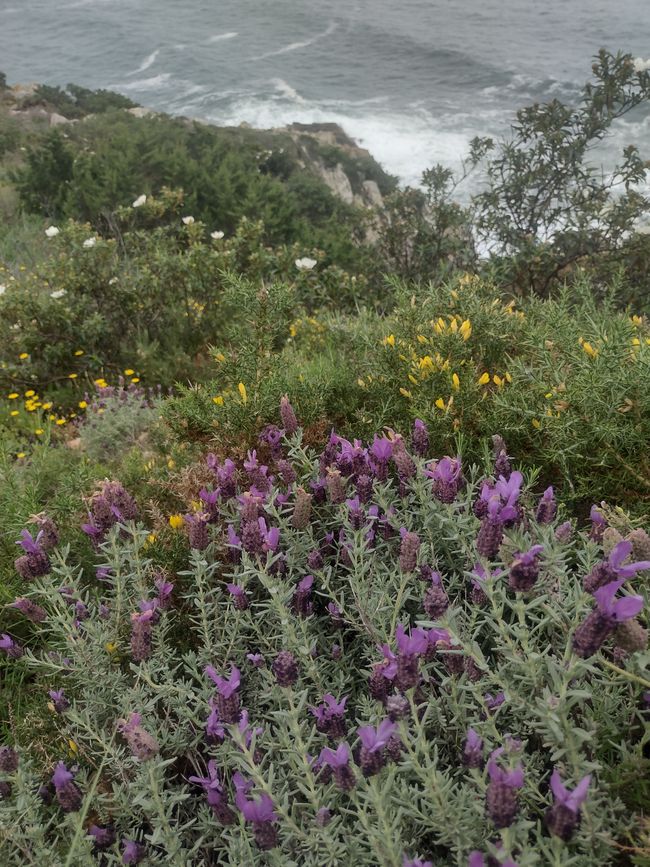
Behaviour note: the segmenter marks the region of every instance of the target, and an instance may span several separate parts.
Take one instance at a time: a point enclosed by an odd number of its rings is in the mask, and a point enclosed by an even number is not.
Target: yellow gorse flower
[[[455,371],[452,375],[452,386],[455,390],[459,390],[460,386],[460,380],[456,372],[455,374]]]
[[[217,395],[212,398],[212,399],[215,404],[221,407],[224,403],[224,399],[221,395]]]
[[[174,514],[169,517],[169,524],[172,529],[176,530],[181,528],[184,524],[184,520],[182,514]]]
[[[484,372],[479,379],[478,382],[481,385],[485,385],[489,383],[490,381],[490,376],[488,372]]]
[[[241,381],[238,385],[238,390],[242,401],[245,405],[247,402],[247,391],[245,385]]]
[[[395,338],[394,334],[391,334],[387,336],[382,340],[383,345],[387,345],[393,347],[395,346]]]

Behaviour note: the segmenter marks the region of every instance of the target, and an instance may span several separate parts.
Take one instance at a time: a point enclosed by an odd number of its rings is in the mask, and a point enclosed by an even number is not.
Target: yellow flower
[[[598,356],[598,350],[593,347],[588,341],[582,341],[581,345],[584,351],[589,357],[594,358]]]
[[[58,418],[60,419],[56,419],[56,424],[60,426],[66,424],[66,419],[64,418]]]
[[[82,350],[78,350],[74,352],[74,355],[78,357],[78,356],[82,356],[84,353],[84,351]]]
[[[75,755],[78,754],[79,750],[78,746],[74,740],[70,739],[68,739],[68,744],[70,752],[71,755]]]
[[[29,354],[25,352],[24,352],[19,355],[19,359],[24,360],[28,358],[29,356]]]
[[[238,390],[242,401],[245,405],[247,402],[247,391],[245,385],[241,381],[238,385]]]
[[[382,340],[383,345],[388,345],[392,347],[396,346],[395,345],[395,337],[392,333],[386,337]]]
[[[640,327],[643,323],[643,317],[642,317],[638,315],[632,315],[631,320],[634,325],[638,327]]]
[[[99,378],[94,381],[94,383],[97,387],[101,388],[105,388],[107,387],[107,383],[105,379],[103,378]]]
[[[13,410],[15,411],[11,411],[10,415],[13,417],[20,415],[18,410]]]
[[[105,644],[105,646],[106,651],[110,654],[114,654],[117,650],[117,644],[112,642],[109,642]]]
[[[17,453],[17,458],[19,459],[23,459],[26,457],[26,453],[24,452],[21,452]]]
[[[504,382],[504,380],[496,374],[493,377],[493,382],[499,387],[503,386]]]
[[[78,403],[78,407],[81,409],[86,409],[88,405],[88,403],[84,400],[83,400]]]
[[[470,320],[466,319],[462,323],[459,330],[462,337],[464,341],[467,341],[471,335],[472,331]]]
[[[224,403],[224,399],[221,395],[217,395],[212,398],[213,402],[217,405],[222,406]]]
[[[537,429],[540,429],[541,427],[541,423],[538,419],[534,418],[533,420],[532,418],[532,426]]]
[[[457,374],[453,372],[452,377],[452,386],[455,390],[459,390],[460,386],[460,380]]]
[[[152,533],[147,536],[147,541],[149,544],[153,544],[156,540],[156,533]]]
[[[400,387],[399,391],[401,395],[407,398],[411,398],[412,396],[411,392],[408,390],[404,388]]]
[[[215,359],[220,362],[224,362],[225,360],[225,355],[222,353],[220,352],[216,354]]]
[[[366,387],[366,383],[365,382],[362,378],[358,378],[357,380],[357,384],[361,387],[364,388]]]
[[[124,375],[128,376],[132,376],[133,375],[135,371],[132,369],[129,368],[124,370]]]
[[[44,430],[40,428],[39,428],[34,431],[35,435],[42,435],[44,432]]]
[[[30,389],[24,393],[24,396],[28,398],[31,397],[35,396],[35,391]]]
[[[419,360],[419,366],[421,371],[427,373],[431,373],[434,369],[434,363],[432,357],[428,355],[426,355]]]
[[[449,327],[450,327],[451,332],[455,334],[456,333],[458,332],[458,323],[456,319],[454,318],[451,322]]]
[[[632,339],[632,345],[635,346],[639,346],[641,342],[639,338],[637,337],[636,337]]]
[[[134,377],[131,379],[131,383],[136,384],[140,382],[140,378],[138,377]]]
[[[459,296],[458,292],[455,290],[451,290],[450,293],[451,297],[455,300],[458,300]]]
[[[416,386],[418,383],[417,379],[411,374],[408,374],[409,381]]]
[[[47,402],[42,405],[42,407],[44,410],[48,410],[52,407],[52,403],[51,402]]]
[[[181,528],[184,524],[184,520],[182,514],[174,514],[169,517],[169,524],[172,529],[176,530]]]
[[[72,373],[68,375],[68,378],[73,379],[77,378],[78,376],[78,374],[76,373]]]
[[[506,372],[505,374],[505,378],[508,383],[512,383],[512,377],[509,372]]]
[[[428,341],[427,337],[421,334],[418,334],[417,337],[418,342],[422,344],[428,343]]]
[[[490,381],[490,377],[489,373],[485,372],[484,372],[479,379],[478,382],[481,385],[485,385],[489,383]]]
[[[17,393],[13,392],[8,395],[8,399],[12,400],[17,399],[20,395]]]

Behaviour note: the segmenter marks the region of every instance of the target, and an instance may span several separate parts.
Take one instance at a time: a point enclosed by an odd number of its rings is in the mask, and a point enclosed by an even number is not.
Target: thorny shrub
[[[431,460],[427,427],[418,421],[408,442],[395,435],[376,436],[368,446],[331,435],[320,455],[306,448],[291,404],[282,400],[282,428],[268,426],[244,462],[206,456],[213,483],[196,492],[184,522],[190,548],[185,567],[173,575],[153,565],[152,554],[161,542],[138,518],[138,506],[119,482],[105,480],[88,500],[84,530],[97,552],[93,572],[77,567],[46,516],[22,535],[16,569],[26,583],[0,644],[10,666],[24,667],[40,685],[52,719],[49,737],[16,722],[22,735],[0,749],[0,827],[5,864],[279,864],[589,865],[611,863],[636,824],[618,769],[635,767],[637,789],[643,785],[647,676],[641,573],[650,569],[650,538],[638,528],[625,539],[594,506],[590,528],[579,532],[558,509],[553,489],[534,494],[534,481],[514,469],[502,438],[494,437],[494,463],[489,476],[453,457]],[[35,633],[20,643],[16,628],[27,617]]]

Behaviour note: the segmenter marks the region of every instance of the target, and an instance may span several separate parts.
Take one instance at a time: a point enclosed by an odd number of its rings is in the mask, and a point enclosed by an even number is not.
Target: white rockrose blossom
[[[117,283],[118,281],[118,277],[113,277],[108,281],[108,285],[113,285]]]
[[[141,194],[132,204],[133,209],[134,208],[138,208],[142,206],[146,203],[147,199],[147,197],[145,194]]]
[[[215,240],[220,240],[224,238],[225,233],[222,231],[215,231],[211,232],[210,237]]]
[[[304,257],[299,259],[295,260],[295,264],[297,268],[301,271],[309,271],[313,269],[317,264],[317,260],[312,259],[308,257]]]
[[[182,222],[186,225],[190,225],[194,223],[195,221],[194,217],[192,216],[186,216],[182,218]]]
[[[50,297],[54,299],[59,299],[63,297],[66,293],[66,289],[60,289],[54,291],[50,293]]]
[[[83,241],[83,247],[87,249],[91,248],[95,246],[97,242],[97,240],[95,237],[91,237]]]
[[[5,284],[0,284],[0,296],[1,296],[6,293],[6,288],[7,288]]]
[[[53,238],[57,236],[60,232],[59,228],[55,226],[49,226],[45,231],[46,236],[49,238]]]

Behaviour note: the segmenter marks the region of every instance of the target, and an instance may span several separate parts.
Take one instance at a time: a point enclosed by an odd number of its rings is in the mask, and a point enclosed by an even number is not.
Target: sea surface
[[[423,170],[437,161],[457,169],[472,136],[506,134],[515,110],[531,102],[552,99],[575,100],[591,71],[592,57],[601,46],[646,58],[650,56],[650,0],[383,0],[25,0],[0,0],[0,68],[11,82],[73,83],[116,90],[153,109],[206,119],[218,124],[248,123],[263,128],[294,122],[335,121],[405,183],[418,183]],[[605,163],[626,143],[650,144],[650,117],[647,112],[621,121],[607,147]]]

